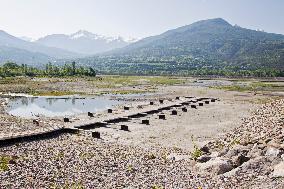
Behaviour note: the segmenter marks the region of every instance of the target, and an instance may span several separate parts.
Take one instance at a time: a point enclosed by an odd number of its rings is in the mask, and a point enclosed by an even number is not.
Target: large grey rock
[[[248,173],[251,172],[255,172],[255,170],[260,170],[260,169],[268,171],[270,171],[270,169],[269,160],[264,156],[259,156],[261,157],[257,157],[253,159],[248,160],[250,161],[245,162],[240,166],[237,168],[241,168],[242,172]],[[264,171],[263,173],[265,174]]]
[[[225,155],[226,158],[231,158],[237,155],[238,155],[239,151],[236,149],[232,149],[228,151]]]
[[[284,162],[283,161],[278,164],[274,166],[273,177],[284,177]]]
[[[233,167],[232,162],[228,159],[217,157],[218,158],[212,159],[210,160],[205,163],[197,163],[196,166],[197,170],[205,174],[217,175],[222,174],[229,171],[233,169]]]
[[[269,147],[266,152],[265,155],[265,156],[276,157],[279,155],[280,155],[281,151],[278,149],[273,147]]]
[[[244,154],[240,154],[231,158],[233,163],[233,166],[236,167],[240,166],[241,165],[245,162],[247,162],[250,158],[246,156],[242,155]]]
[[[261,156],[265,155],[264,154],[264,151],[258,148],[253,148],[252,150],[248,152],[247,156],[251,158],[255,158]]]
[[[234,169],[232,169],[232,170],[227,172],[222,175],[225,177],[233,177],[238,176],[238,175],[241,170],[241,169],[242,168],[238,167]]]
[[[244,155],[245,157],[246,155],[250,150],[247,146],[240,145],[236,145],[226,153],[225,157],[227,158],[231,158],[240,154]]]

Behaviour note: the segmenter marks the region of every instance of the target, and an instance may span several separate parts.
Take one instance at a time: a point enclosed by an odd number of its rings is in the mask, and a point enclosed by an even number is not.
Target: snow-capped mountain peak
[[[83,54],[94,54],[104,52],[118,48],[121,48],[135,41],[131,40],[134,38],[124,39],[123,37],[119,36],[111,37],[103,35],[92,33],[85,30],[80,30],[70,35],[59,34],[55,34],[44,37],[36,41],[36,42],[46,46],[55,47]]]
[[[28,37],[24,36],[20,36],[22,37],[18,37],[21,39],[28,42],[32,42],[37,41],[33,38]]]
[[[75,39],[73,40],[85,38],[92,40],[104,40],[108,43],[115,42],[113,41],[120,42],[130,42],[134,40],[124,39],[123,37],[119,36],[114,36],[114,37],[102,35],[100,34],[96,34],[89,32],[85,30],[79,30],[79,31],[70,35],[69,34],[70,39]],[[133,39],[135,38],[130,38]]]
[[[94,34],[85,30],[79,30],[79,31],[70,35],[69,37],[72,39],[85,38],[96,39],[100,38],[100,36],[96,34]]]

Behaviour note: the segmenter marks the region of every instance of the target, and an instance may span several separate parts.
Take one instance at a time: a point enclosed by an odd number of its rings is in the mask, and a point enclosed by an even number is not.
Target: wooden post
[[[121,125],[121,130],[125,131],[129,131],[129,130],[128,126],[124,125]]]
[[[64,118],[64,122],[70,122],[69,118]]]
[[[93,113],[89,112],[88,113],[89,118],[90,117],[94,117]]]
[[[129,110],[130,108],[126,106],[124,106],[124,110]]]
[[[94,138],[98,138],[99,140],[100,136],[100,133],[98,132],[92,132],[92,137]]]
[[[144,124],[149,125],[149,120],[142,120],[142,124]]]
[[[159,119],[165,119],[165,115],[164,114],[160,114],[162,115],[159,115]]]

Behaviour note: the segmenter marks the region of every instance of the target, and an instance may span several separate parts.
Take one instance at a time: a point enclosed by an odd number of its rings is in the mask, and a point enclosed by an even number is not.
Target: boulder
[[[232,170],[227,172],[222,175],[225,177],[234,177],[238,176],[238,175],[241,170],[241,169],[242,168],[238,167],[234,169],[232,169]]]
[[[255,158],[261,156],[265,155],[264,154],[264,153],[265,152],[260,149],[256,147],[257,148],[254,148],[250,151],[248,152],[247,156],[251,158]]]
[[[232,149],[228,151],[225,155],[226,158],[231,158],[238,155],[239,151],[236,149]]]
[[[250,158],[246,156],[242,155],[244,154],[239,154],[239,155],[232,157],[233,166],[236,167],[240,166],[241,165],[245,162],[247,162]]]
[[[197,163],[196,166],[197,170],[204,174],[206,174],[217,175],[222,174],[229,171],[233,169],[233,167],[232,162],[228,159],[218,157],[214,159],[212,159],[210,160],[205,163]]]
[[[244,172],[248,172],[248,170],[252,170],[257,169],[261,166],[265,165],[268,161],[266,157],[264,156],[260,156],[253,159],[248,160],[250,161],[245,162],[240,166],[238,167],[241,168]]]
[[[249,153],[249,148],[246,146],[240,145],[236,145],[226,153],[225,157],[227,158],[231,158],[240,154],[245,155],[247,155],[248,151]]]
[[[284,177],[284,161],[283,161],[278,164],[274,166],[273,177]]]
[[[266,152],[265,155],[265,156],[276,157],[279,155],[280,155],[281,151],[278,149],[273,147],[269,147]]]

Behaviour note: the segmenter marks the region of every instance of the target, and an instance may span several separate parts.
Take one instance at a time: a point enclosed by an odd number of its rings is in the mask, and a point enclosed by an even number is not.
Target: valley
[[[141,189],[248,189],[284,189],[284,36],[283,13],[284,1],[234,0],[199,1],[191,0],[134,1],[130,0],[87,0],[77,1],[25,0],[2,0],[0,9],[0,189]]]
[[[78,132],[50,136],[41,140],[31,139],[12,145],[7,144],[0,148],[1,157],[15,163],[3,163],[0,174],[3,179],[0,187],[28,187],[33,186],[40,187],[44,186],[57,187],[88,187],[97,186],[118,187],[122,185],[133,186],[142,186],[140,174],[150,170],[149,174],[143,176],[143,186],[152,187],[156,186],[171,187],[204,187],[208,185],[218,187],[227,187],[232,185],[242,187],[262,184],[257,175],[246,177],[248,173],[255,172],[257,168],[249,168],[245,167],[261,161],[263,165],[260,172],[267,171],[271,174],[277,174],[269,169],[281,161],[269,155],[259,156],[267,159],[259,159],[251,142],[264,153],[271,148],[272,143],[261,143],[274,133],[264,121],[266,129],[260,139],[253,135],[250,130],[256,128],[259,123],[256,119],[265,119],[266,114],[260,117],[257,115],[262,111],[266,111],[263,107],[269,107],[271,112],[270,119],[276,122],[280,117],[275,113],[274,108],[281,108],[284,83],[281,79],[274,80],[256,79],[214,79],[190,77],[124,76],[97,76],[99,77],[29,78],[1,79],[1,135],[8,138],[11,133],[39,132],[41,128],[45,132],[51,129],[70,128],[71,125],[78,125],[101,120],[108,120],[112,116],[116,117],[123,116],[139,111],[143,112],[150,108],[156,108],[173,104],[177,106],[139,117],[117,122],[90,126],[86,125],[79,128]],[[27,107],[27,100],[44,109],[55,112],[60,111],[59,107],[51,109],[45,105],[41,106],[36,101],[42,98],[47,98],[47,103],[61,103],[56,98],[65,100],[66,107],[69,100],[76,105],[87,103],[91,105],[87,111],[93,113],[91,118],[86,111],[73,114],[46,114],[43,110],[38,116],[35,112],[34,117],[24,116],[12,116],[7,109],[13,100],[18,99],[17,107]],[[245,156],[249,159],[237,165],[232,155],[227,161],[227,157],[234,149],[247,149]],[[99,101],[92,104],[92,100],[103,98],[119,104],[109,105],[97,111]],[[249,128],[240,135],[237,131],[252,121],[256,121],[254,127]],[[265,177],[269,184],[281,186],[281,182],[269,177]],[[19,183],[15,182],[20,177],[28,177],[33,179]],[[100,172],[114,172],[119,171],[120,175],[101,175]],[[235,174],[239,174],[238,178],[246,178],[246,181],[235,183]],[[92,181],[84,178],[88,175],[84,172],[87,168],[92,175]],[[15,174],[15,170],[23,170],[14,178],[4,173]],[[218,99],[206,104],[204,98]],[[228,167],[223,169],[215,161],[221,162]],[[172,179],[179,179],[188,178],[175,184]],[[232,180],[230,182],[221,182],[220,177]],[[36,169],[31,170],[30,166],[34,163],[38,164]],[[149,125],[142,124],[142,120],[149,120]],[[127,126],[127,131],[121,130],[121,125]],[[200,99],[203,105],[196,103],[195,99]],[[99,138],[92,136],[92,133],[99,133]],[[100,171],[89,170],[90,165]],[[183,172],[179,172],[184,166],[188,167]],[[206,172],[209,165],[213,172]],[[165,115],[165,119],[159,119],[160,115]],[[47,170],[43,175],[39,174],[42,170]],[[69,123],[63,121],[67,116]],[[123,163],[116,168],[116,163]],[[157,173],[165,176],[156,177]],[[106,111],[111,108],[112,114]],[[197,105],[196,109],[190,105]],[[162,99],[164,104],[159,105]],[[173,114],[174,109],[178,115]],[[34,160],[39,155],[40,159]],[[44,162],[40,166],[39,161]],[[70,164],[69,158],[73,159]],[[127,157],[127,161],[122,160]]]

